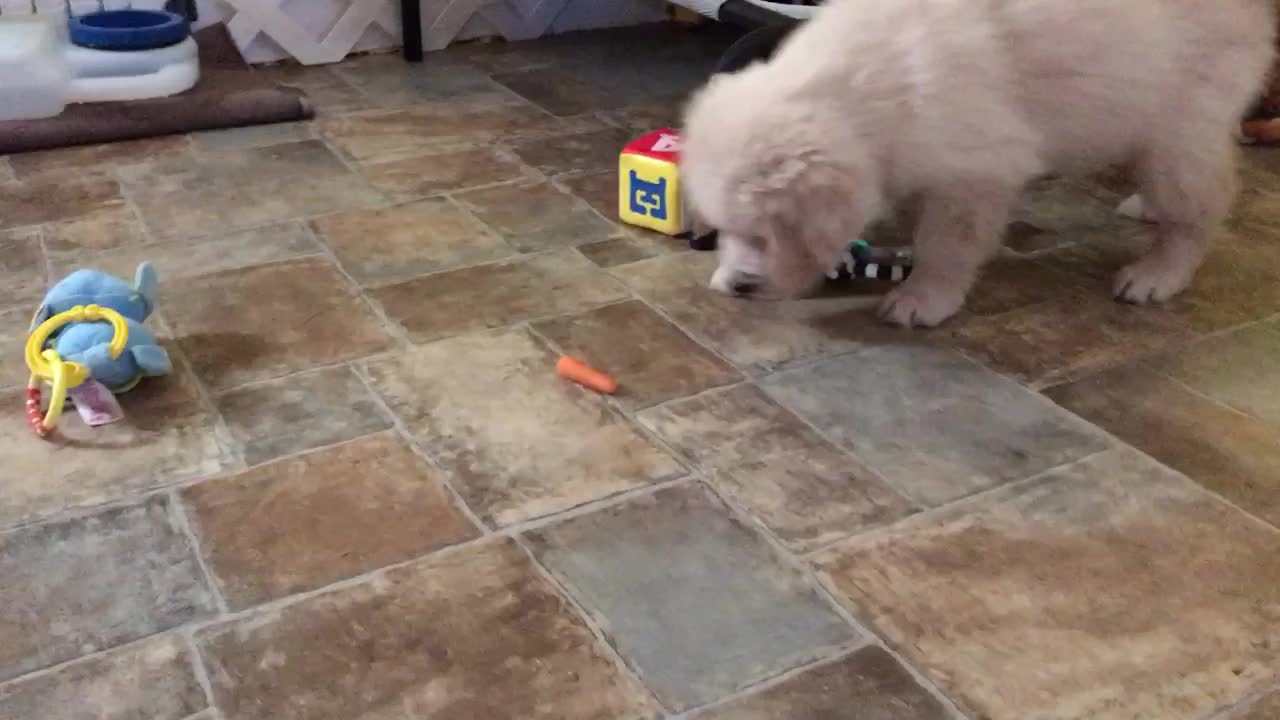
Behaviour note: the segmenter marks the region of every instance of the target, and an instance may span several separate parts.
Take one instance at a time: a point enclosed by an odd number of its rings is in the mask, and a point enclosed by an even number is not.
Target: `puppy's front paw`
[[[887,294],[880,305],[879,315],[885,322],[902,327],[935,327],[958,312],[964,301],[964,293],[956,291],[942,284],[918,282],[913,282],[914,278],[910,278]]]
[[[1191,271],[1158,255],[1152,255],[1143,258],[1123,268],[1116,277],[1114,285],[1114,296],[1117,301],[1135,304],[1167,301],[1187,287],[1192,277]]]

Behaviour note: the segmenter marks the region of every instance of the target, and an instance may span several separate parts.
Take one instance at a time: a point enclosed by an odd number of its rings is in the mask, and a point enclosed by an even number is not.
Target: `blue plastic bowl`
[[[139,10],[113,10],[91,13],[71,18],[69,22],[69,36],[72,43],[78,46],[101,50],[120,51],[150,50],[176,45],[190,36],[189,21],[183,16],[165,11]]]

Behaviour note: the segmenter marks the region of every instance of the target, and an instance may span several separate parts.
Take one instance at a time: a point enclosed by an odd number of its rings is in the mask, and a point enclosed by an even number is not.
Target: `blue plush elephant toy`
[[[116,393],[127,391],[136,385],[142,378],[167,375],[172,371],[172,364],[167,352],[158,343],[154,335],[143,323],[154,309],[157,283],[157,273],[150,263],[143,262],[138,266],[133,284],[95,270],[77,270],[49,289],[33,321],[33,329],[54,315],[82,305],[95,305],[114,310],[124,317],[128,328],[128,339],[123,353],[114,359],[110,356],[109,347],[115,332],[110,322],[85,322],[69,324],[53,335],[48,344],[65,360],[81,364],[89,370],[90,377]]]

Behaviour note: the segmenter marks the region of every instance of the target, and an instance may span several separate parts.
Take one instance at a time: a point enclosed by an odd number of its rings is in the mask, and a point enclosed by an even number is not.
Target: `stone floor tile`
[[[246,386],[217,397],[215,402],[233,437],[242,448],[246,463],[254,465],[287,455],[389,429],[392,423],[365,385],[349,367],[341,366],[292,375],[276,380]]]
[[[0,407],[13,409],[0,414],[0,467],[5,468],[5,500],[0,505],[0,529],[29,522],[69,509],[90,507],[159,487],[212,474],[232,466],[235,460],[219,435],[215,416],[193,403],[156,403],[157,386],[150,381],[120,398],[127,418],[120,422],[96,428],[86,427],[73,410],[67,409],[52,441],[36,439],[22,414],[23,392],[17,389],[0,394]]]
[[[760,537],[736,520],[698,485],[670,489],[574,519],[530,534],[536,555],[553,573],[562,579],[588,611],[601,618],[618,650],[636,666],[646,682],[669,708],[679,711],[711,702],[751,683],[794,667],[855,639],[855,633],[796,572],[784,565]]]
[[[857,615],[868,621],[975,716],[1004,720],[1053,717],[1064,720],[1197,719],[1271,678],[1280,662],[1280,581],[1280,535],[1204,493],[1182,477],[1130,450],[1115,450],[990,496],[982,503],[908,521],[884,533],[855,538],[818,556],[820,572]]]
[[[330,246],[345,269],[359,283],[365,286],[384,285],[407,280],[428,273],[500,259],[514,255],[515,251],[467,212],[447,198],[430,198],[386,208],[351,210],[324,216],[311,222],[315,231]]]
[[[780,720],[784,718],[821,720],[951,720],[947,710],[934,698],[884,649],[872,646],[861,649],[840,660],[807,670],[761,692],[694,715],[692,720]]]
[[[1211,397],[1280,427],[1280,366],[1276,363],[1280,354],[1280,321],[1272,321],[1208,339],[1180,352],[1170,363],[1167,370],[1172,376]]]
[[[185,642],[175,634],[168,634],[107,653],[69,664],[49,673],[25,678],[0,686],[0,719],[9,720],[184,720],[207,706],[206,695],[194,676],[191,655]]]
[[[34,303],[27,305],[19,305],[7,310],[0,310],[0,346],[11,350],[0,355],[0,388],[25,386],[29,373],[21,349],[24,345],[29,334],[30,325],[35,307]],[[12,349],[19,349],[16,353]]]
[[[166,498],[156,497],[137,505],[109,510],[90,517],[16,530],[0,535],[0,610],[0,681],[112,647],[212,614],[215,606],[190,545],[176,525],[173,509]]]
[[[90,213],[82,217],[50,224],[44,227],[45,247],[50,254],[73,254],[83,262],[85,253],[91,253],[138,245],[147,242],[147,236],[137,216],[131,208],[124,204],[115,204]]]
[[[529,174],[519,162],[491,148],[479,147],[404,158],[387,162],[363,164],[360,169],[373,186],[395,201],[405,201],[449,191],[456,191],[526,178]]]
[[[483,221],[503,236],[509,244],[523,252],[533,252],[582,244],[606,239],[615,232],[614,226],[597,215],[581,200],[558,189],[547,183],[534,181],[467,192],[454,196]]]
[[[0,231],[0,309],[16,306],[25,306],[28,311],[27,322],[48,289],[47,279],[48,269],[43,249],[41,232],[37,229]],[[21,355],[21,348],[16,351]]]
[[[578,246],[577,251],[601,268],[611,268],[651,258],[664,253],[660,250],[655,249],[651,244],[626,234],[618,234],[610,238]]]
[[[1035,183],[1025,192],[1010,218],[1010,225],[1006,232],[1006,246],[1018,252],[1031,253],[1058,248],[1078,246],[1101,247],[1129,246],[1140,240],[1150,240],[1151,227],[1117,215],[1114,206],[1101,202],[1080,186],[1064,180],[1049,180]]]
[[[430,62],[419,64],[408,64],[397,54],[381,54],[354,58],[334,66],[334,72],[367,97],[373,106],[384,108],[397,108],[412,105],[441,105],[459,101],[492,99],[501,102],[509,102],[512,98],[510,91],[495,82],[485,73],[449,53],[434,53]]]
[[[78,218],[109,207],[118,206],[123,202],[119,183],[114,180],[98,177],[75,178],[56,175],[40,175],[26,180],[0,184],[0,230]]]
[[[267,614],[202,632],[198,639],[208,663],[216,701],[227,720],[299,720],[319,718],[374,720],[415,717],[437,720],[638,720],[654,717],[654,708],[641,688],[612,664],[587,628],[511,540],[497,540],[399,568],[366,583],[313,597]]]
[[[1280,690],[1275,690],[1265,695],[1250,706],[1237,720],[1272,720],[1280,716]]]
[[[232,611],[313,589],[353,576],[417,557],[443,546],[474,538],[478,533],[452,502],[436,473],[395,435],[384,433],[251,469],[239,475],[194,485],[182,493],[203,553]]]
[[[382,305],[389,318],[401,325],[416,343],[468,332],[498,327],[583,309],[625,299],[628,295],[626,288],[581,256],[568,251],[558,251],[510,261],[439,273],[398,284],[369,290],[369,295]]]
[[[619,190],[617,158],[620,148],[614,154],[613,166],[609,170],[574,174],[558,178],[556,182],[566,187],[571,192],[581,198],[606,219],[617,220],[619,216]]]
[[[1005,254],[988,263],[966,300],[960,314],[948,322],[947,328],[953,330],[964,325],[971,318],[992,316],[1049,301],[1058,301],[1079,291],[1079,282],[1069,274],[1043,265],[1031,259]]]
[[[1263,237],[1247,233],[1222,231],[1196,275],[1190,287],[1167,304],[1169,309],[1183,319],[1197,332],[1213,332],[1275,315],[1280,312],[1280,244],[1276,237]]]
[[[180,293],[163,292],[163,314],[199,376],[216,391],[321,365],[331,364],[374,354],[392,347],[392,340],[374,314],[357,297],[355,291],[331,264],[319,258],[303,258],[240,270],[226,271],[186,280]]]
[[[131,281],[140,262],[148,261],[156,268],[162,295],[161,308],[165,305],[163,298],[173,289],[183,289],[178,280],[283,260],[323,254],[325,250],[305,225],[299,222],[289,222],[192,240],[162,241],[88,254],[72,253],[50,254],[50,264],[53,277],[62,277],[79,268],[89,266]]]
[[[255,67],[254,71],[283,86],[302,90],[321,118],[333,114],[370,108],[370,100],[336,74],[331,66],[305,66],[289,63]]]
[[[1159,368],[1145,365],[1111,371],[1076,382],[1048,389],[1046,394],[1065,408],[1094,423],[1165,464],[1184,473],[1203,486],[1227,498],[1240,507],[1280,527],[1280,429],[1230,409],[1194,393],[1158,373]]]
[[[580,172],[616,171],[621,150],[632,139],[623,131],[609,128],[593,132],[569,135],[543,140],[538,140],[517,144],[512,149],[523,161],[549,176]]]
[[[197,163],[148,163],[136,178],[126,180],[127,190],[155,239],[173,239],[225,233],[270,223],[349,208],[381,204],[383,197],[343,163],[323,143],[314,140],[203,155]],[[200,187],[200,202],[192,202],[190,188]]]
[[[0,183],[10,183],[12,182],[17,178],[7,156],[0,156]]]
[[[370,363],[369,372],[374,387],[429,453],[448,472],[464,500],[487,523],[503,526],[559,511],[635,487],[676,477],[683,471],[679,464],[599,399],[554,375],[555,356],[524,331],[516,330],[492,334],[466,336],[438,342]]]
[[[942,331],[946,341],[994,370],[1035,386],[1056,384],[1185,343],[1193,337],[1185,322],[1163,307],[1127,305],[1115,302],[1105,295],[1085,292],[1063,294],[1052,300],[995,315],[967,320]]]
[[[676,401],[641,412],[639,419],[679,452],[707,472],[712,483],[753,514],[788,546],[803,553],[864,529],[896,520],[912,512],[915,507],[859,462],[832,445],[792,413],[779,406],[755,386],[743,384]]]
[[[604,127],[603,122],[592,119],[562,119],[551,116],[531,105],[517,100],[502,101],[488,98],[462,100],[398,110],[374,111],[322,117],[319,124],[322,135],[353,159],[362,162],[389,161],[498,140],[516,142],[525,137],[540,137]]]
[[[191,138],[196,149],[200,151],[218,151],[235,150],[283,144],[311,140],[316,136],[314,124],[310,121],[294,121],[288,122],[204,131],[192,133]]]
[[[677,328],[639,301],[627,301],[579,314],[561,317],[535,324],[534,329],[548,338],[567,354],[583,359],[591,366],[607,370],[619,383],[616,399],[625,407],[634,408],[655,404],[740,380],[742,376],[725,362],[697,344]]]
[[[19,154],[8,156],[18,180],[28,180],[38,175],[62,173],[69,175],[105,175],[118,169],[123,165],[131,165],[146,161],[165,159],[190,158],[191,144],[185,135],[173,135],[132,141],[90,145],[71,146],[62,148]]]
[[[708,284],[717,263],[713,253],[677,253],[615,268],[613,273],[696,338],[739,366],[756,372],[771,370],[788,363],[857,348],[869,337],[885,338],[888,333],[872,315],[878,297],[833,295],[790,301],[748,300],[732,297],[710,290]]]
[[[600,113],[605,120],[629,132],[634,139],[662,128],[679,128],[682,124],[682,109],[680,105],[672,103],[648,103]]]
[[[768,393],[865,462],[903,494],[925,505],[938,505],[1012,481],[1019,480],[1101,450],[1106,446],[1101,438],[1039,396],[948,351],[925,348],[881,346],[772,376],[761,382]]]

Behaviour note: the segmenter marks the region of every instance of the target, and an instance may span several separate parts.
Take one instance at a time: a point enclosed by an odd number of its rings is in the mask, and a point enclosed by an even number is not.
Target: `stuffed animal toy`
[[[59,418],[66,399],[69,395],[88,424],[100,424],[121,418],[122,413],[111,395],[132,389],[142,378],[166,375],[173,369],[167,353],[152,333],[143,323],[154,309],[157,278],[154,268],[145,262],[138,266],[133,284],[94,270],[78,270],[51,288],[34,317],[25,355],[31,376],[27,390],[27,416],[37,435],[47,437]],[[47,413],[41,411],[41,387],[46,383],[52,387]]]

